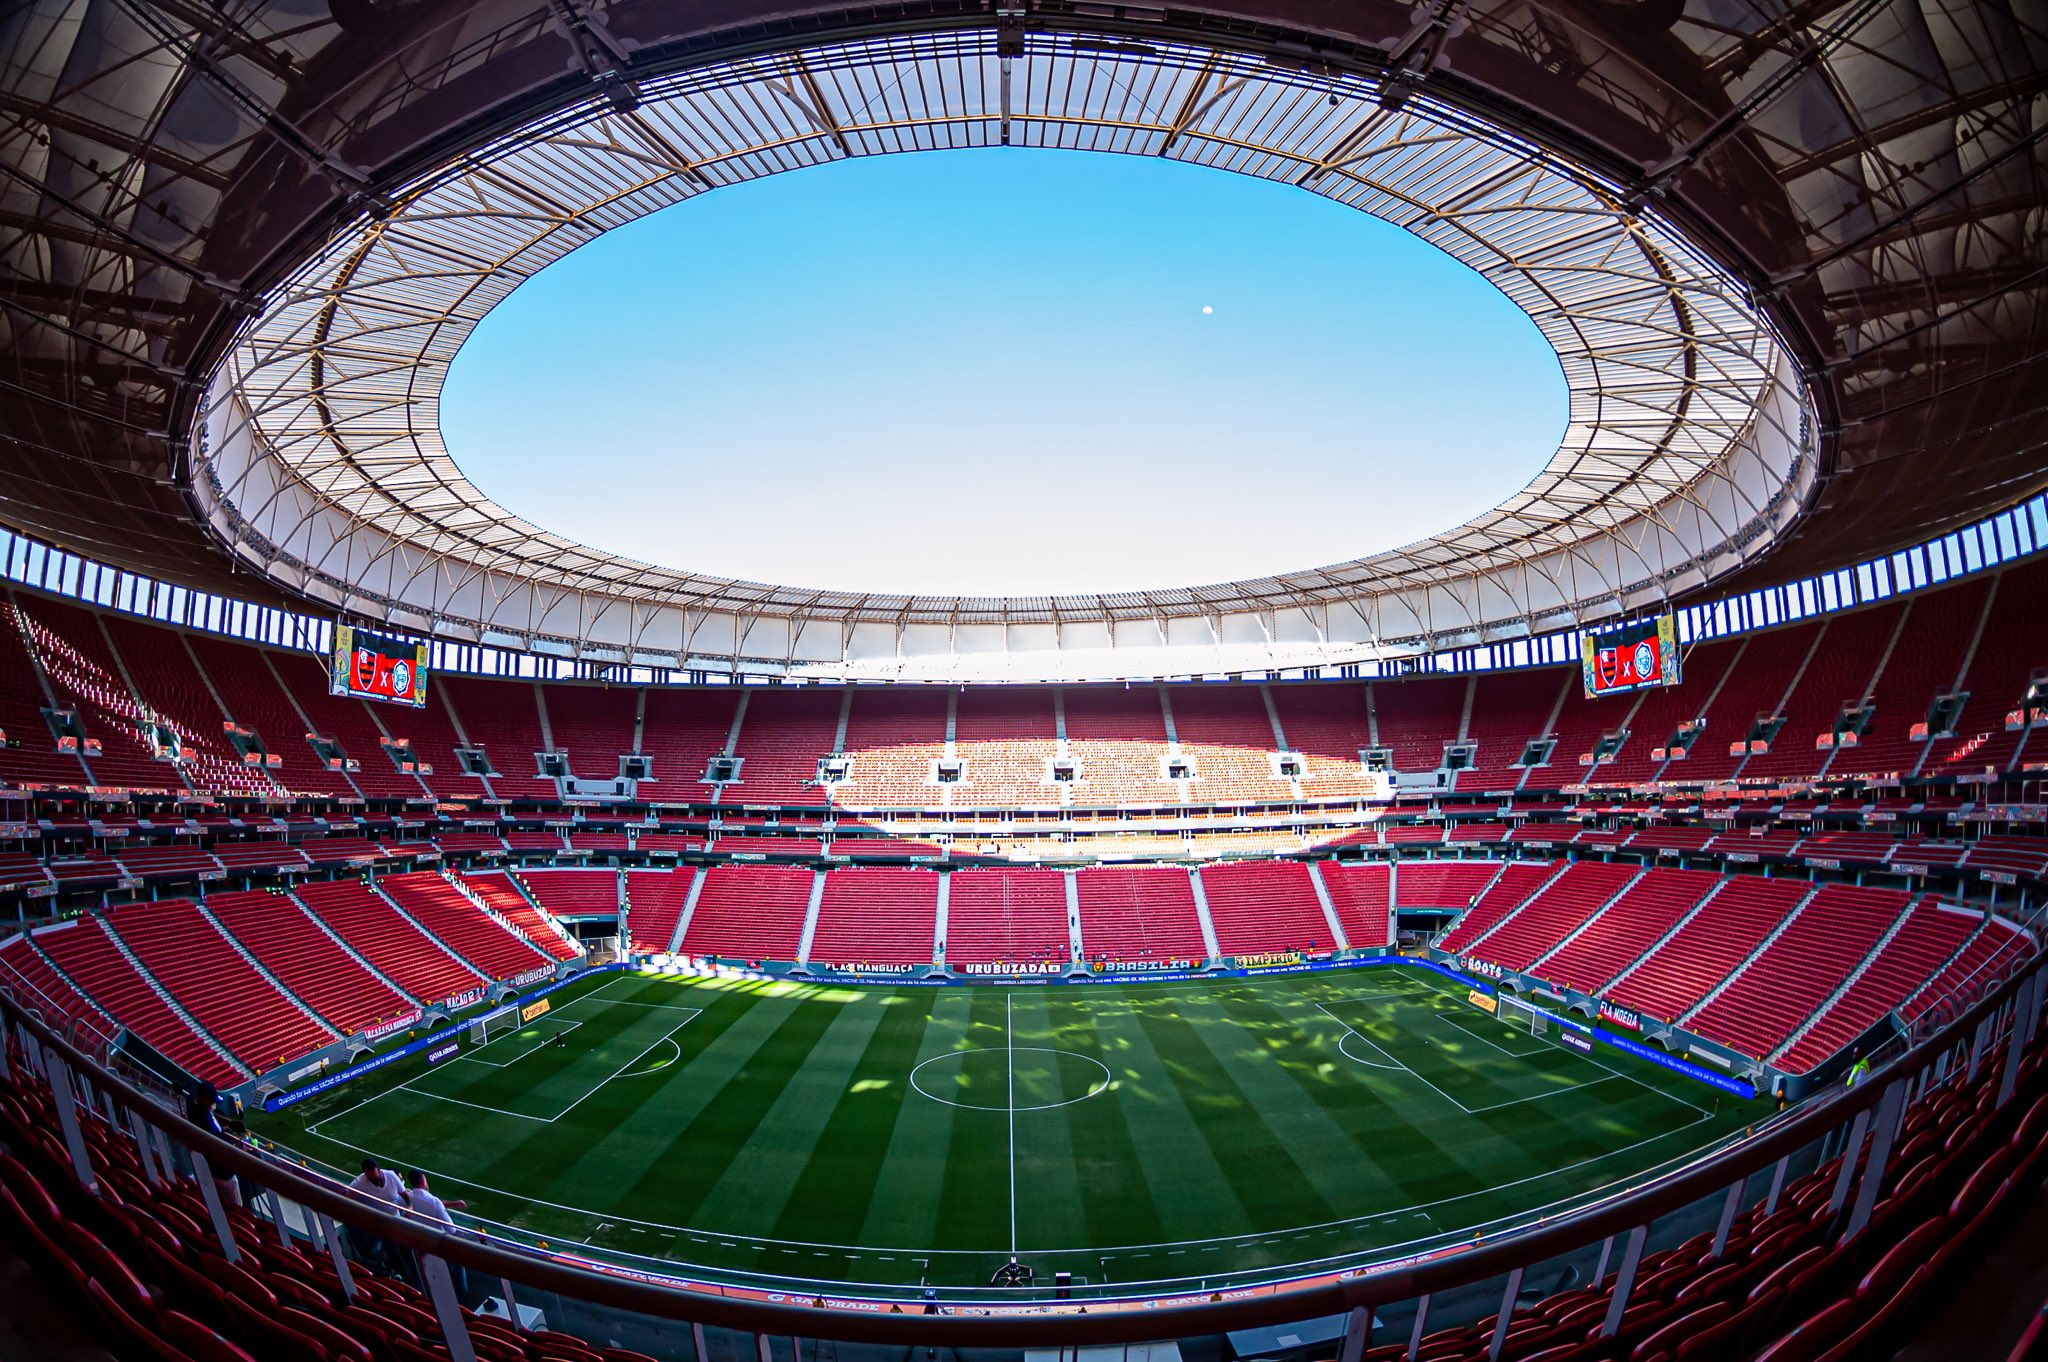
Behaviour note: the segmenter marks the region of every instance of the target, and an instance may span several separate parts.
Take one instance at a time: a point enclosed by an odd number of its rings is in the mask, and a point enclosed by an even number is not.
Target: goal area
[[[522,1024],[516,1009],[507,1009],[501,1012],[487,1015],[471,1021],[468,1026],[470,1043],[474,1047],[480,1047],[519,1030]]]

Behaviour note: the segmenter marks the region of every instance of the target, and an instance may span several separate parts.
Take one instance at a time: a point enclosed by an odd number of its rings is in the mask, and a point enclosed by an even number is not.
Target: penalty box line
[[[528,1027],[541,1025],[537,1018],[536,1023],[528,1023],[475,1049],[457,1056],[457,1062],[472,1062],[499,1069],[507,1068],[540,1049],[548,1047],[549,1042],[545,1039],[533,1043],[512,1058],[501,1062],[482,1058],[484,1052],[494,1047],[519,1038]],[[580,1019],[569,1019],[565,1022],[555,1023],[563,1034],[584,1024]]]
[[[578,1097],[566,1108],[552,1116],[536,1116],[433,1092],[412,1086],[418,1079],[411,1079],[307,1127],[308,1134],[318,1134],[318,1127],[339,1119],[370,1103],[403,1091],[436,1101],[463,1106],[501,1116],[542,1124],[554,1124],[565,1118],[585,1101],[636,1064],[663,1043],[670,1042],[677,1033],[701,1015],[701,1009],[688,1009],[691,1014]]]

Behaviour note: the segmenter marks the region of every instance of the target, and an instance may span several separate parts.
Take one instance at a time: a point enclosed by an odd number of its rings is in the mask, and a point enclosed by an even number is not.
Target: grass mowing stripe
[[[1110,1086],[1101,1096],[1063,1109],[1060,1114],[1072,1160],[1068,1194],[1081,1205],[1086,1232],[1066,1239],[1034,1238],[1037,1243],[1081,1244],[1150,1243],[1168,1238],[1152,1197],[1129,1179],[1130,1170],[1144,1167],[1119,1090],[1130,1079],[1117,1071],[1121,1056],[1104,1044],[1096,1010],[1081,997],[1066,996],[1047,1008],[1048,1043],[1101,1063],[1110,1073]],[[1124,1194],[1112,1196],[1104,1189],[1116,1189]]]
[[[1083,1244],[1091,1240],[1087,1210],[1093,1183],[1084,1181],[1075,1122],[1097,1107],[1107,1107],[1110,1101],[1102,1075],[1083,1049],[1062,1036],[1061,1020],[1087,1015],[1066,990],[1020,989],[1011,995],[1013,1037],[1017,1046],[1028,1047],[1017,1056],[1025,1077],[1036,1081],[1025,1083],[1020,1103],[1055,1102],[1062,1104],[1017,1112],[1018,1246],[1025,1258],[1034,1246]]]
[[[950,1213],[943,1196],[943,1171],[938,1156],[950,1148],[956,1108],[910,1093],[898,1108],[883,1154],[870,1179],[872,1187],[857,1242],[870,1245],[901,1245],[909,1252],[934,1243],[942,1213]],[[908,1090],[910,1075],[917,1065],[964,1046],[971,1029],[972,990],[942,989],[914,995],[926,1021],[916,1048],[905,1053],[893,1078]]]
[[[808,1160],[793,1182],[787,1204],[779,1212],[774,1233],[780,1237],[863,1243],[862,1229],[875,1191],[874,1171],[882,1161],[906,1099],[936,1106],[911,1095],[905,1056],[916,1053],[930,1024],[931,1010],[906,999],[906,1005],[873,1009],[879,1016],[841,1094],[834,1100]]]
[[[1010,1235],[1008,1112],[1001,1106],[965,1106],[954,1109],[940,1177],[942,1211],[931,1242],[934,1248],[984,1251],[990,1253],[989,1272],[1007,1255]],[[1000,1051],[1004,1049],[1006,1003],[1001,989],[971,989],[967,1032],[955,1049],[979,1052],[978,1073],[1002,1076]]]

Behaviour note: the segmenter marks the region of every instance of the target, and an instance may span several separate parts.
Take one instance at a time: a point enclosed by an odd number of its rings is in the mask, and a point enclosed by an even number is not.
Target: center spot
[[[956,1050],[923,1061],[912,1070],[911,1085],[925,1097],[956,1107],[1001,1111],[1027,1111],[1065,1106],[1097,1095],[1108,1088],[1112,1077],[1106,1066],[1092,1057],[1056,1048],[1016,1046]]]

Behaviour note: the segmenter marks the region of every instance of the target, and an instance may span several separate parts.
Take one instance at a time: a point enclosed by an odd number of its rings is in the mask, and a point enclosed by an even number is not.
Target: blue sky
[[[1293,188],[1155,159],[1009,149],[863,158],[720,189],[607,234],[533,277],[486,318],[454,361],[441,416],[449,452],[478,487],[516,513],[582,542],[666,566],[808,587],[983,594],[1124,590],[1224,580],[1340,561],[1446,529],[1521,488],[1553,454],[1566,422],[1566,390],[1554,355],[1530,321],[1480,277],[1397,228]]]

